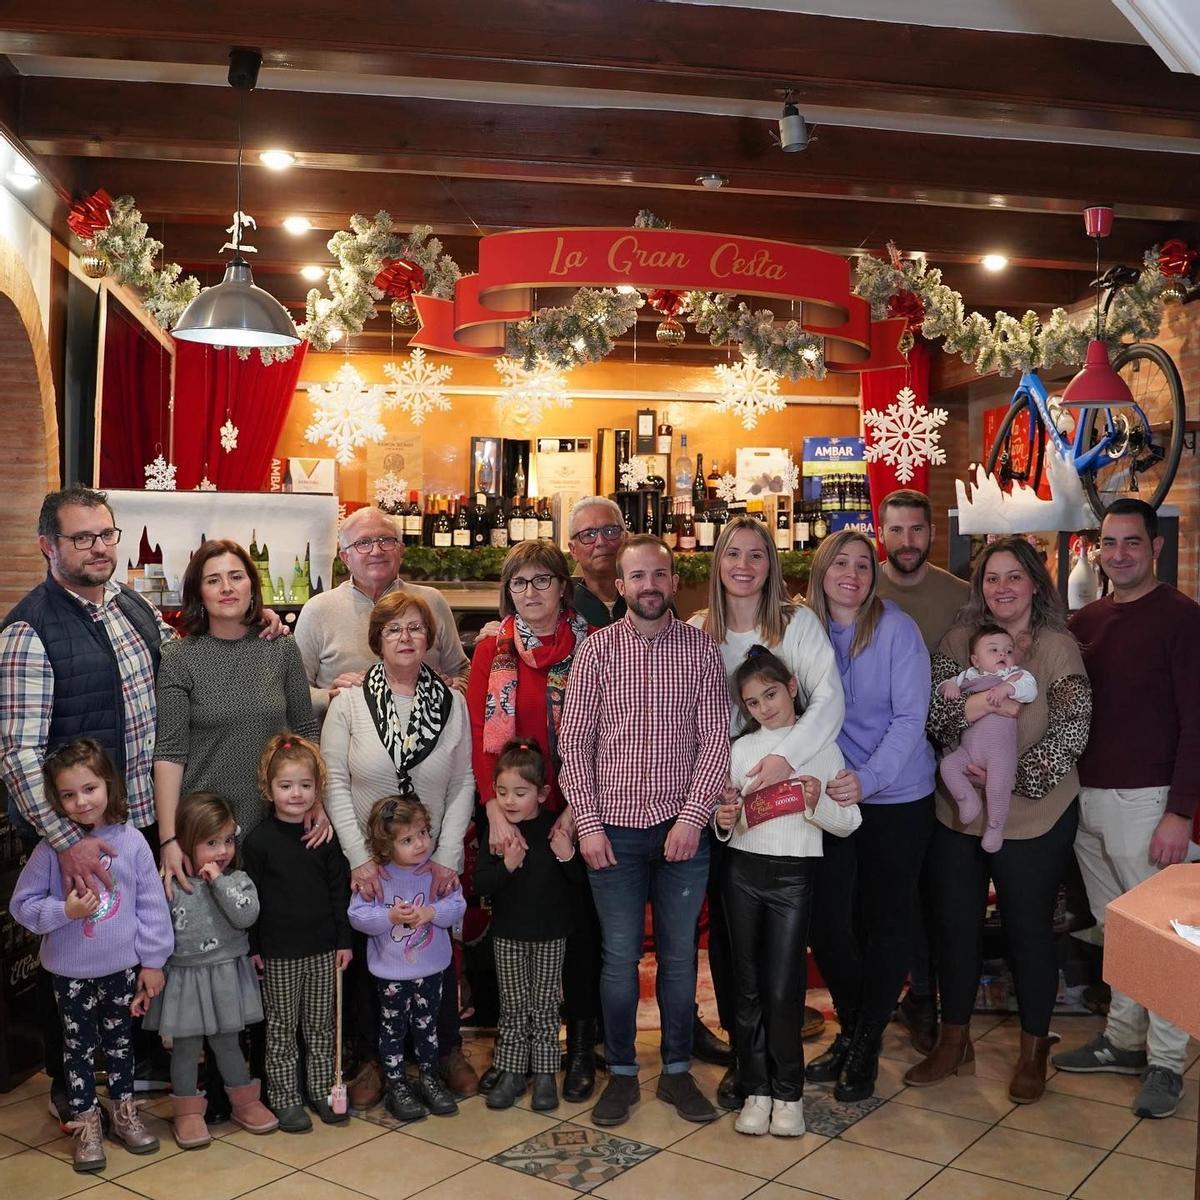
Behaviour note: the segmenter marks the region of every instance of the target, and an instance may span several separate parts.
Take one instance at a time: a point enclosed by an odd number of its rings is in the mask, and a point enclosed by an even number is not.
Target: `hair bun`
[[[755,644],[750,647],[745,656],[747,660],[752,659],[771,652],[768,647],[761,644]]]

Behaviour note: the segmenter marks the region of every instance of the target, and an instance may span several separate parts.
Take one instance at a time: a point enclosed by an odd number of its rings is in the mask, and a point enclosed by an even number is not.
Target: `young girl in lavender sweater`
[[[63,1026],[64,1061],[76,1142],[73,1157],[76,1172],[101,1171],[106,1165],[95,1087],[94,1056],[103,1047],[112,1109],[111,1135],[135,1155],[157,1152],[160,1143],[143,1125],[135,1106],[132,1021],[163,988],[163,968],[173,946],[171,921],[152,853],[143,835],[127,821],[126,789],[105,749],[94,740],[82,739],[63,746],[48,757],[44,765],[45,790],[57,811],[102,844],[101,863],[111,875],[111,888],[65,892],[57,855],[44,840],[37,845],[20,875],[9,905],[13,919],[41,937],[40,961],[51,975]]]
[[[350,925],[369,936],[367,961],[381,998],[380,1056],[387,1083],[385,1105],[393,1117],[404,1122],[422,1119],[430,1112],[441,1117],[458,1113],[457,1104],[440,1076],[436,1020],[441,1000],[441,978],[452,958],[449,929],[462,918],[467,907],[461,889],[428,904],[431,876],[416,872],[429,861],[433,850],[429,812],[413,793],[382,798],[373,805],[368,821],[367,844],[376,862],[382,865],[379,878],[384,900],[366,900],[361,892],[354,895],[349,908]],[[408,1084],[403,1054],[405,1039],[410,1033],[418,1062],[418,1080],[415,1092]]]

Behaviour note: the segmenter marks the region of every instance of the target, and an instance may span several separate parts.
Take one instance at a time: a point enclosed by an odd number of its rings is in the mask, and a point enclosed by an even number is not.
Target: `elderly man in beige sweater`
[[[449,606],[439,590],[399,580],[404,548],[395,519],[374,506],[357,510],[346,519],[339,536],[339,555],[352,577],[335,588],[311,598],[302,609],[294,631],[309,682],[314,712],[322,720],[332,698],[343,688],[359,686],[376,657],[368,647],[367,636],[370,613],[381,597],[399,588],[416,595],[428,603],[437,621],[437,636],[425,655],[425,662],[453,686],[464,688],[469,665]]]

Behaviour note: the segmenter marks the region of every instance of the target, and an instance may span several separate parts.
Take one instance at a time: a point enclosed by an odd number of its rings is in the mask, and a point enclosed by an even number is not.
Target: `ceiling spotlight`
[[[274,148],[260,153],[259,158],[262,164],[272,170],[281,171],[291,167],[296,161],[295,155],[285,150]]]
[[[1004,270],[1008,265],[1009,260],[1006,256],[995,253],[991,253],[984,256],[981,260],[981,264],[988,272],[998,272]]]
[[[299,215],[293,215],[285,218],[282,222],[282,227],[290,234],[294,236],[299,236],[308,232],[313,228],[312,223],[307,217]]]
[[[325,279],[327,273],[326,268],[316,265],[306,265],[300,269],[301,276],[306,280],[312,282],[318,282]]]
[[[724,186],[728,181],[727,177],[714,172],[708,172],[700,175],[696,177],[696,183],[707,189],[716,190]]]
[[[792,100],[790,91],[786,97],[781,116],[778,123],[780,148],[785,152],[792,153],[806,150],[809,142],[809,129]]]

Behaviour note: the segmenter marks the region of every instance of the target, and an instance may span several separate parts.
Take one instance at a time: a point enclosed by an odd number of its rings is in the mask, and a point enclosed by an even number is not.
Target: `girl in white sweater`
[[[828,797],[824,785],[845,766],[834,737],[810,746],[808,756],[787,779],[761,788],[750,774],[754,767],[788,740],[798,720],[797,679],[776,655],[756,644],[733,676],[734,691],[748,726],[731,747],[731,777],[738,794],[720,807],[713,818],[718,838],[730,842],[722,882],[738,987],[735,1043],[741,1085],[746,1098],[734,1128],[743,1134],[797,1136],[805,1132],[802,1101],[804,1066],[801,1037],[805,992],[805,955],[814,873],[812,860],[822,855],[822,830],[839,837],[848,835],[862,823],[858,805],[839,806]]]

